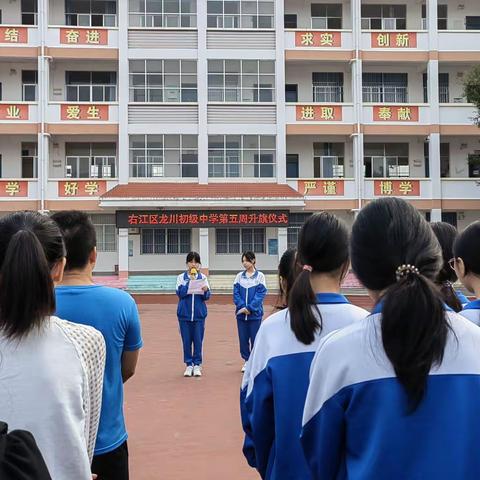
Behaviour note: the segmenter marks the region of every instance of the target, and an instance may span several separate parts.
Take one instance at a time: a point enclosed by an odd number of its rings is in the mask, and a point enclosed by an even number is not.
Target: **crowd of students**
[[[480,458],[476,452],[480,431],[477,410],[480,386],[480,222],[473,223],[458,236],[456,230],[445,224],[429,224],[416,209],[402,199],[388,198],[372,202],[359,212],[350,236],[340,220],[327,213],[314,214],[301,229],[297,252],[287,251],[279,264],[279,272],[285,307],[265,320],[260,326],[243,379],[240,398],[242,422],[245,433],[244,453],[249,464],[257,470],[264,480],[356,480],[371,479],[412,480],[416,479],[471,480],[480,478]],[[351,305],[340,293],[340,284],[350,266],[375,303],[371,314]],[[478,299],[470,302],[451,285],[458,279]]]

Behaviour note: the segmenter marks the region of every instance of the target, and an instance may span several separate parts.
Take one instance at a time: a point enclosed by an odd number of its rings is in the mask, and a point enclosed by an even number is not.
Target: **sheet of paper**
[[[190,294],[204,294],[203,287],[206,286],[206,280],[204,279],[198,279],[194,280],[190,280],[189,285],[189,287],[187,293]]]

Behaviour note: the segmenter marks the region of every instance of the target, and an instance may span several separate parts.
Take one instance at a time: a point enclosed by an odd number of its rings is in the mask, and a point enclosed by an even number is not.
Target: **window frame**
[[[140,255],[183,255],[191,251],[192,239],[192,228],[142,228],[140,231]],[[150,252],[145,252],[144,235],[152,233],[152,245],[151,243],[152,251]],[[183,250],[182,247],[182,232],[188,236],[188,244],[183,243]],[[177,240],[176,245],[177,249],[174,249],[174,245],[171,244],[171,239],[174,235],[176,233]],[[156,244],[155,241],[156,240],[155,236],[162,238],[163,236],[163,243]]]
[[[147,0],[138,0],[143,2],[143,9],[140,11],[134,11],[132,8],[132,1],[129,0],[128,9],[129,27],[133,28],[178,29],[197,29],[197,4],[196,0],[190,0],[190,7],[194,7],[192,11],[184,10],[185,5],[184,0],[169,0],[177,2],[177,12],[171,12],[165,11],[165,0],[158,0],[161,5],[159,11],[147,11]],[[138,17],[139,21],[135,21]]]
[[[212,30],[274,30],[275,26],[275,0],[207,0],[207,29]],[[271,4],[273,11],[270,13],[261,13],[261,7],[265,4]],[[209,11],[209,7],[213,7],[213,4],[222,4],[221,12],[215,12]],[[256,4],[255,13],[246,11],[247,8],[253,6],[251,5]],[[226,5],[233,10],[230,12],[226,12]],[[250,25],[246,22],[250,19]],[[268,22],[269,26],[265,26]]]
[[[224,228],[215,228],[215,254],[220,255],[238,255],[247,250],[251,250],[258,254],[266,254],[266,227],[246,227],[236,228],[226,227]],[[226,232],[226,247],[227,251],[223,252],[219,252],[218,247],[219,243],[219,234]],[[238,248],[232,249],[231,244],[230,237],[232,233],[238,234]],[[252,242],[246,242],[244,238],[249,233],[251,233]],[[255,241],[255,234],[262,234],[262,241]]]

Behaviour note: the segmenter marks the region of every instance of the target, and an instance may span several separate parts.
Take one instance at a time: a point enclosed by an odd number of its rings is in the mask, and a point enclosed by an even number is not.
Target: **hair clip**
[[[408,274],[420,275],[420,271],[418,269],[415,265],[405,264],[403,264],[396,269],[396,277],[397,281],[404,277],[405,276],[410,275]]]

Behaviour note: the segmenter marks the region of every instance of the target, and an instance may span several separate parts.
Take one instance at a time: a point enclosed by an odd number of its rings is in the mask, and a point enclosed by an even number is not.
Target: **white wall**
[[[21,178],[21,146],[22,142],[37,142],[37,136],[33,135],[0,135],[0,153],[2,157],[2,178]]]
[[[475,210],[477,211],[461,211],[457,212],[457,227],[459,231],[460,231],[464,230],[467,226],[476,221],[480,220],[480,210]]]
[[[2,85],[2,101],[22,101],[22,70],[37,70],[37,62],[0,62],[0,81]]]
[[[476,0],[465,0],[453,1],[439,0],[439,3],[444,4],[448,4],[448,9],[447,13],[448,17],[447,28],[450,30],[465,30],[465,22],[466,16],[480,16],[480,3]],[[462,10],[457,7],[462,4],[464,7]]]
[[[313,178],[314,170],[313,158],[314,154],[313,143],[319,142],[320,143],[328,142],[335,143],[344,143],[344,152],[345,178],[353,178],[354,173],[353,162],[353,143],[346,138],[341,136],[323,136],[291,135],[287,137],[287,154],[299,154],[299,178]]]
[[[49,25],[66,25],[65,18],[65,4],[64,0],[49,0]]]
[[[115,272],[115,266],[118,265],[118,252],[98,252],[97,257],[97,261],[94,272],[97,273],[104,273],[111,274]]]
[[[6,0],[0,1],[0,8],[2,15],[2,24],[19,25],[21,24],[21,5],[20,0],[15,1],[17,2],[11,2]]]
[[[439,73],[449,73],[449,97],[450,103],[454,103],[454,97],[463,97],[463,82],[465,77],[471,69],[473,65],[456,65],[440,64],[439,69]]]
[[[297,27],[300,29],[306,29],[311,28],[311,4],[330,3],[343,3],[342,13],[343,11],[343,29],[352,29],[350,2],[346,0],[334,0],[336,1],[328,0],[285,0],[285,14],[297,14]]]
[[[480,137],[457,137],[441,136],[441,143],[450,143],[450,177],[455,178],[468,178],[468,155],[473,154],[475,150],[480,150]]]
[[[313,102],[312,75],[313,72],[343,72],[344,76],[344,103],[352,103],[352,94],[351,73],[347,63],[327,64],[329,63],[318,63],[299,62],[297,63],[288,63],[286,66],[286,84],[298,84],[298,102]]]

